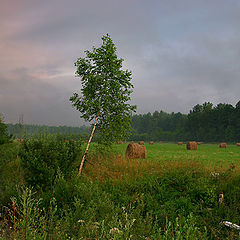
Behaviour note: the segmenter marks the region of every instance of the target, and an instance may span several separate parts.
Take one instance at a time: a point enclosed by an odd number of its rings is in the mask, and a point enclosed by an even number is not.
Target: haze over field
[[[149,111],[161,110],[187,113],[194,105],[208,101],[214,104],[223,103],[230,103],[234,105],[239,101],[240,83],[240,0],[171,0],[151,0],[147,1],[137,0],[91,0],[87,1],[79,0],[56,0],[46,1],[14,0],[6,1],[2,0],[0,10],[0,113],[4,114],[6,122],[16,123],[20,114],[24,114],[24,123],[56,125],[80,125],[84,122],[79,119],[79,113],[73,109],[68,99],[72,94],[80,89],[80,79],[76,78],[74,63],[78,57],[83,56],[83,51],[100,45],[102,35],[109,33],[118,48],[118,55],[124,59],[124,67],[132,71],[133,77],[134,91],[132,95],[132,103],[138,106],[137,113],[145,113]]]

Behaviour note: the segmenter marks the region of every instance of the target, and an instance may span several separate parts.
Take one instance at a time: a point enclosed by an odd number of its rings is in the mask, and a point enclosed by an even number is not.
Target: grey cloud
[[[22,1],[14,1],[6,3],[0,12],[1,30],[0,45],[2,58],[0,62],[0,112],[5,112],[11,122],[19,112],[25,112],[26,121],[38,123],[79,125],[79,114],[73,110],[68,100],[72,93],[80,89],[80,80],[74,77],[74,68],[73,64],[79,56],[83,56],[83,51],[99,45],[103,34],[109,32],[117,46],[119,56],[124,58],[124,68],[132,69],[134,89],[132,103],[138,104],[138,112],[145,112],[157,110],[187,112],[196,104],[211,100],[214,104],[221,102],[228,102],[234,105],[239,99],[240,81],[239,65],[240,59],[240,32],[239,28],[240,16],[240,1],[232,0],[228,1],[222,0],[189,0],[177,1],[158,0],[144,1],[130,0],[118,1],[114,0],[68,1],[59,0],[47,1]]]
[[[1,81],[0,100],[0,112],[4,114],[6,119],[11,122],[16,122],[19,114],[23,113],[26,123],[31,123],[55,125],[62,125],[66,124],[73,125],[78,125],[83,123],[83,121],[79,119],[79,114],[73,110],[69,101],[69,97],[73,93],[63,86],[57,86],[47,82],[42,82],[42,80],[31,76],[26,69],[18,69],[14,71],[13,76],[18,72],[18,79],[4,78],[0,76]]]

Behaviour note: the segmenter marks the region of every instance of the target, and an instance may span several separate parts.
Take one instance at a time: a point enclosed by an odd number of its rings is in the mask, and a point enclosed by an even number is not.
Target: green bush
[[[4,206],[5,205],[10,201],[10,197],[14,195],[16,195],[16,185],[17,185],[21,184],[23,180],[23,176],[21,170],[18,156],[19,144],[15,143],[9,143],[1,145],[0,146],[0,207]]]
[[[37,189],[41,188],[44,189],[52,186],[55,179],[58,171],[59,171],[65,176],[70,174],[74,167],[73,163],[77,161],[80,156],[81,150],[81,142],[72,140],[64,141],[57,137],[44,135],[46,136],[40,136],[36,139],[26,139],[23,143],[20,148],[19,155],[21,159],[21,164],[25,173],[25,177],[26,183],[32,186]]]
[[[7,126],[3,121],[3,119],[1,115],[0,116],[0,145],[5,144],[3,143],[7,143],[11,140],[11,136],[8,134],[7,130]]]

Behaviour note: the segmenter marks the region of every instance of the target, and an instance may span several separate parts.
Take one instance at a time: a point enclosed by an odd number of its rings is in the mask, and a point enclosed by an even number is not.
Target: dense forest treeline
[[[132,140],[136,141],[140,140],[147,141],[151,140],[154,141],[185,141],[192,140],[208,142],[217,142],[221,141],[234,142],[240,142],[240,100],[235,107],[230,104],[221,103],[215,106],[211,102],[206,102],[201,105],[197,104],[188,114],[176,113],[167,113],[163,111],[151,113],[134,115],[132,118],[132,124],[133,132],[128,140]],[[53,126],[47,126],[33,125],[25,124],[22,130],[20,124],[8,124],[8,129],[9,133],[17,137],[21,137],[24,133],[28,135],[34,135],[42,132],[46,132],[52,134],[63,134],[65,135],[70,133],[83,138],[87,139],[90,132],[90,127],[86,126],[77,127],[61,126],[57,127]]]
[[[90,128],[86,126],[75,127],[67,126],[53,126],[41,125],[23,124],[25,125],[17,124],[7,124],[9,133],[18,138],[22,138],[25,135],[29,136],[33,136],[37,135],[41,133],[56,134],[66,135],[71,134],[75,135],[77,137],[82,136],[80,137],[86,138],[88,137],[90,130]]]
[[[142,140],[149,141],[147,140],[160,141],[185,141],[192,140],[208,142],[217,142],[221,141],[234,142],[240,141],[240,100],[235,107],[230,104],[223,104],[221,103],[216,106],[209,102],[206,102],[201,105],[199,103],[190,110],[189,114],[175,113],[170,114],[162,111],[155,111],[153,114],[149,113],[141,115],[134,115],[132,119],[133,133],[131,140]]]

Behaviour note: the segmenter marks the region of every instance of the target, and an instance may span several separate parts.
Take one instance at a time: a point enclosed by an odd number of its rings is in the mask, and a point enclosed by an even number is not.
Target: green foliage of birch
[[[132,92],[133,86],[131,82],[131,72],[127,70],[122,70],[123,59],[117,57],[116,51],[116,47],[109,35],[108,34],[102,37],[102,46],[98,48],[93,47],[92,51],[85,51],[86,57],[78,58],[74,65],[77,67],[76,76],[81,78],[82,89],[81,90],[81,94],[75,93],[70,99],[73,106],[81,113],[81,117],[90,122],[95,118],[99,112],[99,116],[96,128],[100,138],[100,142],[114,142],[125,139],[129,134],[131,128],[130,123],[132,114],[135,110],[136,106],[129,105],[130,95]]]

